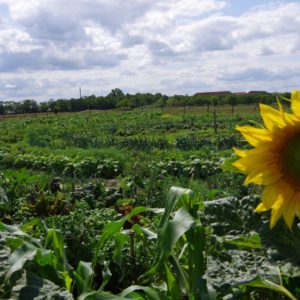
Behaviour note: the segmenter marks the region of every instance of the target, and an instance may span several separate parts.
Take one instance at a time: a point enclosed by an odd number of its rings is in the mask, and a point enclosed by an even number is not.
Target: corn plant
[[[50,293],[54,293],[57,299],[67,299],[90,300],[130,299],[177,300],[185,299],[194,300],[210,300],[217,299],[217,292],[211,285],[207,275],[209,246],[210,248],[210,231],[201,223],[199,211],[202,204],[195,198],[190,190],[174,187],[169,192],[165,208],[156,209],[144,207],[136,207],[120,219],[106,224],[100,236],[93,260],[89,262],[79,261],[77,267],[73,268],[69,265],[65,252],[64,240],[62,234],[53,228],[45,228],[46,236],[43,242],[28,235],[17,227],[0,224],[0,229],[5,238],[4,250],[9,246],[12,252],[9,259],[0,270],[0,295],[2,299],[11,299],[17,294],[20,299],[33,299],[34,295],[44,293],[43,286],[48,284]],[[112,252],[111,261],[121,262],[122,258],[122,250],[126,244],[130,244],[130,251],[134,257],[135,240],[143,238],[146,252],[150,244],[154,245],[154,250],[151,266],[135,283],[117,294],[111,293],[105,290],[112,276],[109,267],[109,261],[101,261],[101,250],[111,242],[115,244],[115,248]],[[248,282],[244,282],[239,288],[263,288],[282,293],[290,299],[296,299],[282,284],[274,283],[267,279],[257,277]],[[142,226],[137,222],[129,229],[124,229],[124,225],[134,217],[143,213],[153,213],[161,215],[157,229],[154,231]],[[241,237],[237,239],[226,240],[233,245],[249,245],[257,247],[260,243],[252,236],[251,241]],[[96,282],[95,272],[100,260],[102,267],[102,282]],[[37,220],[26,226],[41,226],[41,222]],[[0,235],[0,245],[4,246],[2,237]],[[39,282],[39,286],[33,285],[32,282]],[[7,254],[1,252],[0,259]]]

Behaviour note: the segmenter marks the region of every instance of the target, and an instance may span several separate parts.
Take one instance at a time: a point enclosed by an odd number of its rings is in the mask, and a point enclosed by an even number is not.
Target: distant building
[[[247,93],[245,92],[235,92],[232,94],[237,95],[245,95]]]
[[[212,92],[204,92],[196,93],[195,96],[225,96],[231,94],[231,92],[229,91],[216,91]]]
[[[255,94],[268,93],[266,91],[249,91],[248,94]]]

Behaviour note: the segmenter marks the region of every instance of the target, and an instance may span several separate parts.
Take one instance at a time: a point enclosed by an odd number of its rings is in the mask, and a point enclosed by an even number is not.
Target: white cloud
[[[131,92],[140,91],[162,92],[167,94],[180,93],[185,94],[203,90],[230,89],[234,90],[265,89],[272,91],[277,89],[286,90],[299,83],[300,74],[292,70],[300,68],[300,3],[291,1],[287,3],[275,3],[265,1],[265,5],[246,11],[240,16],[224,14],[222,9],[229,7],[229,1],[213,0],[109,0],[0,0],[0,4],[8,5],[10,14],[2,15],[0,26],[0,68],[3,90],[0,90],[0,97],[14,97],[22,99],[31,95],[39,99],[62,97],[74,97],[77,93],[78,85],[85,86],[86,93],[105,94],[112,88],[119,87]],[[282,76],[288,72],[291,76]]]

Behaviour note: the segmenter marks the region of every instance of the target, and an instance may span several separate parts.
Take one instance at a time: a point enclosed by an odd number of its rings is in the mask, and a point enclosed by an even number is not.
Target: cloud
[[[126,54],[117,54],[94,50],[88,50],[82,51],[79,49],[73,52],[52,51],[39,49],[28,52],[17,52],[3,53],[0,57],[0,72],[11,72],[21,70],[50,70],[48,71],[57,70],[76,70],[100,67],[107,68],[117,66],[120,62],[122,60],[126,58]]]
[[[3,89],[0,93],[1,97],[14,96],[18,98],[30,94],[40,99],[47,97],[72,97],[77,95],[79,85],[84,85],[86,93],[107,94],[111,88],[119,87],[129,91],[159,91],[167,94],[178,93],[185,94],[203,90],[233,89],[238,91],[242,85],[244,89],[287,89],[292,85],[299,84],[299,74],[291,69],[300,69],[300,3],[295,1],[271,2],[248,10],[239,15],[229,15],[230,7],[230,0],[133,0],[129,1],[117,0],[0,0],[0,69]],[[288,68],[291,76],[285,76]],[[23,84],[21,76],[27,77]]]

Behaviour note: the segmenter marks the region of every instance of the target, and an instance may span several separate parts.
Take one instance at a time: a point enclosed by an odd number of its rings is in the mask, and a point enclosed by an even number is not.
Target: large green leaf
[[[74,300],[73,296],[65,289],[58,286],[48,280],[43,279],[32,273],[24,271],[19,279],[15,282],[8,299],[28,300],[32,299],[39,300]]]
[[[207,246],[206,237],[205,227],[196,219],[194,226],[186,233],[186,237],[188,246],[187,250],[188,254],[189,277],[189,281],[190,289],[189,293],[193,295],[197,298],[210,299],[207,288],[207,283],[204,277],[206,271],[207,265],[206,257],[204,253]]]
[[[13,274],[18,271],[22,269],[27,261],[31,261],[35,258],[38,249],[32,245],[26,242],[24,242],[19,248],[14,251],[10,258],[9,263],[11,266],[7,273],[6,274],[4,282],[7,284]]]
[[[236,270],[237,274],[236,279],[246,276],[248,280],[252,280],[259,261],[263,261],[263,266],[269,265],[264,275],[261,272],[264,269],[260,269],[260,274],[263,278],[269,279],[268,274],[274,274],[274,272],[269,273],[268,269],[274,269],[275,265],[280,268],[284,275],[291,277],[298,277],[300,273],[300,266],[299,262],[300,250],[300,227],[295,220],[293,227],[293,231],[290,231],[283,221],[279,220],[273,229],[269,229],[269,213],[256,213],[255,208],[260,199],[258,196],[247,196],[240,199],[231,197],[205,202],[205,208],[200,214],[202,223],[211,227],[213,234],[217,240],[225,241],[225,246],[231,248],[242,249],[241,257],[245,258],[239,265],[238,260],[238,252],[234,251],[234,256],[233,263],[234,267],[240,266],[240,271]],[[247,248],[252,252],[248,254],[251,259],[245,257]],[[227,261],[228,254],[223,253],[222,256]],[[248,272],[241,270],[247,267]],[[264,249],[269,249],[265,254]],[[213,260],[219,260],[219,256]],[[227,270],[232,272],[232,268]],[[254,248],[257,251],[253,252]]]
[[[76,281],[77,292],[79,295],[92,289],[92,283],[93,275],[94,275],[91,263],[87,262],[80,261],[77,267],[76,272],[74,272],[75,281]]]
[[[44,246],[46,249],[50,249],[52,250],[54,254],[55,260],[53,260],[53,266],[55,269],[65,281],[65,287],[69,290],[71,290],[71,286],[72,280],[69,273],[70,270],[65,253],[64,244],[64,240],[63,236],[60,231],[57,230],[53,228],[49,228],[51,229],[47,229],[47,233]]]
[[[39,248],[41,248],[42,247],[39,240],[32,237],[21,230],[16,226],[8,225],[1,222],[0,223],[0,231],[5,232],[13,236],[17,236],[22,238],[27,241]]]
[[[160,221],[159,227],[159,231],[160,229],[165,227],[168,220],[177,203],[180,199],[183,200],[183,198],[188,199],[186,196],[190,196],[194,193],[190,190],[178,187],[176,187],[172,186],[170,190],[167,197],[165,210],[163,215]]]
[[[193,225],[195,220],[184,208],[180,208],[175,214],[174,218],[166,223],[160,230],[158,235],[157,253],[159,253],[159,257],[158,261],[159,265],[170,253],[172,249],[176,243]]]
[[[61,233],[53,228],[47,229],[47,233],[45,241],[44,246],[47,249],[52,249],[59,260],[62,266],[61,265],[61,270],[65,270],[67,267],[64,250],[64,239]]]

